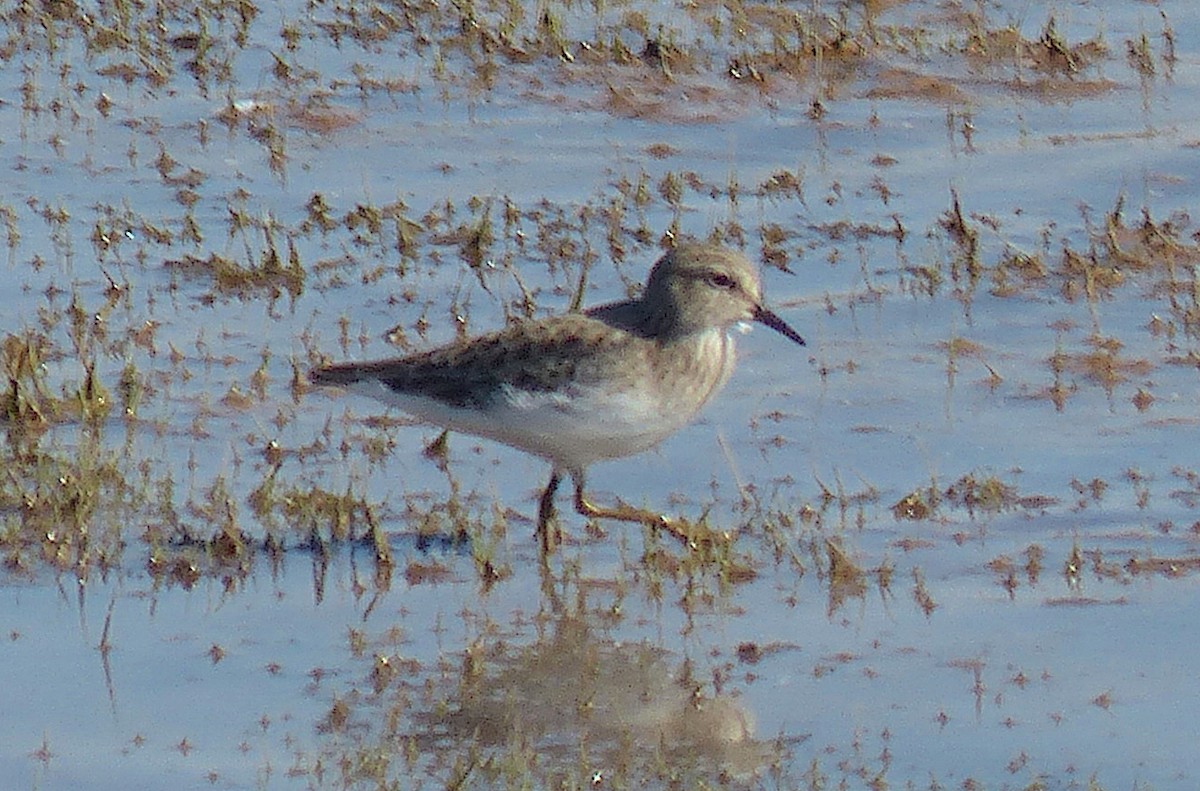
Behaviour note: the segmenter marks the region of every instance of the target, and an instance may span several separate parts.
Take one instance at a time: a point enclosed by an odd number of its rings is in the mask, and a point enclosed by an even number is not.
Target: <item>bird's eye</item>
[[[707,277],[708,284],[714,287],[723,289],[730,290],[736,287],[736,281],[728,275],[721,273],[710,273]]]

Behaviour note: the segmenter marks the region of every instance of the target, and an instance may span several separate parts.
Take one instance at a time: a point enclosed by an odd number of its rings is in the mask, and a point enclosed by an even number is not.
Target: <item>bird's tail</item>
[[[363,365],[356,363],[335,364],[325,365],[310,370],[308,376],[310,382],[317,385],[349,386],[365,379]]]

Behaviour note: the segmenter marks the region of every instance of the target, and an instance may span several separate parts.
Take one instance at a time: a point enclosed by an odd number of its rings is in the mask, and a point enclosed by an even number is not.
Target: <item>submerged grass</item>
[[[553,281],[577,294],[599,236],[612,257],[651,256],[658,241],[628,219],[648,205],[664,210],[704,195],[734,203],[737,190],[668,171],[654,191],[647,173],[635,182],[619,182],[572,213],[543,203],[525,208],[511,199],[437,203],[417,219],[406,203],[338,205],[325,195],[312,194],[295,226],[230,210],[230,236],[246,250],[247,266],[220,252],[167,260],[167,272],[186,275],[187,283],[170,282],[171,294],[182,288],[205,307],[224,297],[272,305],[285,294],[293,304],[307,292],[360,286],[342,277],[342,268],[304,259],[308,239],[344,240],[401,260],[389,277],[419,277],[417,261],[452,254],[506,313],[518,318],[536,313],[540,291],[529,288],[516,267],[497,263],[518,257],[542,259]],[[8,382],[0,406],[10,444],[27,448],[11,454],[10,479],[40,481],[48,468],[70,467],[60,451],[38,454],[39,434],[82,424],[94,448],[113,448],[103,465],[92,459],[83,473],[57,476],[85,488],[74,498],[76,514],[91,514],[98,499],[136,510],[149,500],[143,495],[123,502],[122,477],[132,492],[158,485],[138,472],[144,460],[105,437],[113,429],[163,431],[160,415],[172,382],[186,384],[195,374],[187,356],[172,348],[172,374],[156,369],[161,320],[148,317],[128,286],[108,277],[99,309],[86,308],[78,290],[65,308],[56,309],[53,288],[37,328],[8,334],[0,345],[0,357]],[[1024,254],[986,240],[998,226],[994,218],[974,217],[955,194],[933,233],[945,233],[951,253],[933,263],[922,298],[936,299],[946,283],[968,310],[981,282],[997,284],[991,295],[1006,300],[1047,293],[1097,304],[1117,298],[1126,284],[1122,272],[1137,271],[1153,278],[1166,307],[1149,329],[1183,351],[1173,339],[1193,337],[1199,311],[1194,265],[1200,252],[1182,217],[1156,221],[1147,210],[1133,227],[1124,222],[1122,200],[1090,234],[1085,253],[1065,245],[1054,266],[1048,249]],[[193,509],[158,533],[152,551],[161,561],[179,532],[185,545],[199,541],[221,563],[246,556],[267,537],[278,545],[368,540],[384,563],[390,556],[378,509],[348,485],[329,489],[298,472],[297,460],[309,462],[333,450],[343,459],[363,458],[371,468],[389,455],[393,443],[374,431],[337,436],[328,428],[323,442],[286,448],[254,431],[256,449],[267,462],[256,488],[232,487],[219,501]],[[1152,361],[1125,355],[1121,341],[1097,334],[1085,338],[1082,352],[1067,347],[1065,324],[1060,348],[1047,361],[1055,382],[1044,392],[1059,408],[1091,383],[1113,396],[1126,387],[1139,409],[1153,409]],[[854,528],[876,517],[878,492],[855,499],[821,484],[824,493],[816,506],[760,507],[744,533],[764,531],[776,560],[804,568],[806,551],[796,551],[794,534],[773,535],[777,527],[806,525],[818,534],[835,524]],[[895,503],[890,513],[903,520],[925,520],[961,507],[969,518],[1055,502],[1053,497],[1024,497],[992,475],[967,474],[950,487],[918,487]],[[476,547],[481,576],[504,575],[507,563],[495,556],[508,529],[508,510],[487,508],[494,517],[467,516],[451,483],[451,498],[437,509],[413,500],[408,514],[417,535],[446,536]],[[266,349],[248,383],[227,385],[220,404],[249,414],[272,401],[272,354]],[[797,253],[792,233],[766,222],[757,230],[766,261],[786,270]],[[754,190],[763,200],[803,200],[802,177],[778,170]],[[988,349],[957,334],[943,344],[951,378],[965,359],[987,360]],[[731,582],[755,577],[754,562],[724,555],[705,558]],[[39,502],[51,515],[64,512],[44,487],[27,498],[12,493],[11,502]],[[197,339],[198,359],[207,367],[237,362],[213,353],[210,340]],[[303,359],[293,359],[289,401],[304,398]],[[12,542],[14,567],[30,565],[22,551],[38,543],[28,536]],[[206,407],[192,424],[196,439],[208,435]],[[282,405],[274,417],[274,428],[283,433],[292,420]],[[745,230],[728,224],[713,233],[729,242]],[[305,336],[309,360],[318,358],[316,336]],[[836,242],[846,238],[845,230],[815,229]],[[466,311],[458,308],[455,332],[465,332]],[[431,323],[420,317],[410,328],[425,335]],[[498,206],[503,206],[504,233],[493,223]],[[894,290],[909,293],[906,270]],[[344,324],[343,347],[355,341]],[[1002,381],[991,367],[994,388]],[[839,517],[826,519],[831,505]],[[687,556],[684,567],[702,557]]]
[[[696,125],[727,120],[759,108],[807,107],[802,120],[828,131],[845,96],[944,106],[952,144],[973,152],[972,95],[1061,101],[1113,92],[1120,56],[1142,82],[1168,75],[1175,45],[1165,18],[1161,45],[1141,34],[1115,56],[1102,37],[1069,41],[1051,15],[1031,37],[975,8],[939,7],[921,24],[903,20],[902,3],[692,4],[670,10],[570,3],[334,3],[264,15],[252,1],[179,5],[53,1],[0,10],[0,60],[19,68],[20,142],[48,170],[74,160],[70,141],[115,126],[130,130],[126,159],[166,199],[129,197],[85,206],[37,197],[0,208],[11,273],[25,291],[45,296],[0,337],[0,557],[11,575],[70,574],[80,580],[144,569],[156,584],[189,587],[213,578],[231,590],[290,551],[313,559],[315,587],[324,590],[324,559],[345,546],[370,552],[374,591],[454,582],[467,555],[481,592],[519,572],[532,541],[527,502],[464,491],[449,471],[444,495],[408,490],[374,501],[363,475],[380,475],[397,446],[389,421],[329,420],[314,438],[297,429],[297,411],[314,408],[303,374],[323,354],[365,352],[382,331],[351,318],[301,331],[287,353],[265,346],[256,321],[296,326],[301,306],[347,288],[403,316],[386,334],[398,347],[417,346],[582,302],[604,260],[635,290],[648,260],[707,211],[712,238],[758,251],[764,264],[787,273],[859,265],[862,289],[823,297],[830,315],[901,297],[931,305],[950,295],[967,321],[937,346],[936,372],[951,391],[967,360],[987,365],[991,390],[1021,387],[1060,410],[1092,390],[1151,415],[1174,395],[1160,390],[1155,371],[1200,365],[1200,244],[1186,214],[1126,220],[1124,201],[1068,239],[1048,230],[1038,244],[1013,242],[1000,219],[977,212],[957,190],[923,234],[935,254],[912,254],[916,228],[886,176],[895,160],[875,153],[864,192],[881,209],[868,219],[818,216],[815,206],[844,207],[848,188],[783,160],[752,176],[733,168],[701,173],[675,164],[679,141],[662,142],[614,173],[610,183],[570,203],[504,195],[375,198],[338,189],[292,194],[293,135],[317,135],[328,146],[359,125],[372,100],[483,101],[491,92],[522,85],[521,99],[564,110],[601,108],[614,117]],[[1107,484],[1088,475],[1058,495],[1023,492],[1015,474],[952,469],[942,481],[911,470],[908,494],[795,478],[795,457],[781,455],[777,480],[740,486],[736,504],[713,496],[700,519],[731,539],[688,552],[647,533],[634,551],[621,542],[611,599],[589,610],[590,625],[619,623],[625,592],[678,611],[685,636],[747,586],[780,580],[823,593],[826,617],[843,617],[870,596],[894,603],[902,583],[908,608],[936,619],[940,578],[887,552],[925,549],[924,527],[964,544],[991,519],[1099,509]],[[581,739],[570,763],[545,761],[536,735],[485,744],[477,729],[413,731],[410,711],[471,712],[443,683],[449,677],[464,693],[496,688],[530,696],[534,652],[482,638],[453,673],[412,665],[382,643],[361,690],[333,701],[321,726],[330,753],[298,757],[294,773],[316,784],[396,786],[420,769],[435,787],[691,787],[739,785],[736,772],[689,760],[714,750],[676,720],[658,720],[638,738],[618,732],[599,746]],[[1117,553],[1085,537],[1064,551],[1061,542],[964,561],[986,569],[1012,597],[1059,571],[1072,595],[1046,604],[1088,605],[1081,581],[1192,578],[1200,564],[1190,551]],[[1145,327],[1160,356],[1101,327],[1054,323],[1034,372],[1001,368],[997,346],[971,338],[971,310],[986,298],[1017,311],[1026,301],[1100,307],[1137,298],[1154,307]],[[799,778],[766,771],[777,787],[889,786],[890,758],[836,762],[819,755]],[[703,679],[683,665],[666,695],[682,721],[699,720],[730,675]],[[192,90],[219,108],[210,117],[164,128],[129,95],[159,100]],[[1167,484],[1130,471],[1130,498],[1143,510],[1161,493],[1193,510],[1200,501],[1195,473],[1181,468]],[[576,672],[632,673],[609,640],[579,633]],[[579,629],[549,592],[585,585],[543,579],[539,635]],[[599,528],[578,525],[578,543],[559,561],[564,577],[576,572]],[[223,174],[214,140],[223,135],[254,153]],[[545,707],[596,725],[598,696]],[[896,248],[894,271],[867,262],[879,241]],[[1157,520],[1153,529],[1191,541],[1200,528]],[[895,526],[914,532],[880,550],[870,536]],[[763,442],[764,457],[793,443],[782,429]],[[266,52],[270,66],[249,85],[246,64]],[[818,371],[826,379],[856,372],[850,358]],[[258,156],[278,190],[246,176]],[[107,168],[90,145],[81,167],[91,176]],[[671,752],[668,736],[694,739],[693,752]],[[656,655],[644,664],[672,676]]]

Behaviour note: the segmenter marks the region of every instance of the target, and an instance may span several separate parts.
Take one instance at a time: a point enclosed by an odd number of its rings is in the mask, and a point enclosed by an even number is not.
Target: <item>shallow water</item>
[[[1200,20],[1189,6],[1073,2],[1046,12],[1023,5],[857,4],[526,7],[507,43],[495,38],[516,6],[276,5],[244,18],[218,3],[182,10],[60,2],[3,13],[0,229],[10,290],[0,307],[6,372],[39,418],[5,400],[3,665],[0,784],[7,788],[560,787],[1181,788],[1196,784],[1192,616],[1197,604],[1200,481],[1195,458],[1199,249],[1192,224]],[[519,316],[564,311],[587,263],[587,304],[618,298],[642,280],[667,232],[721,238],[763,261],[768,302],[810,342],[804,351],[761,329],[740,339],[739,371],[701,420],[650,453],[590,470],[593,494],[708,520],[735,536],[730,556],[703,557],[629,527],[565,519],[569,543],[541,570],[532,526],[545,463],[470,437],[450,436],[447,472],[421,453],[438,431],[389,419],[375,402],[293,386],[319,358],[377,357],[430,346]],[[556,683],[574,666],[589,698],[568,703]],[[19,367],[21,343],[43,336],[32,373]],[[81,397],[90,364],[106,397]],[[498,733],[454,727],[483,720]]]

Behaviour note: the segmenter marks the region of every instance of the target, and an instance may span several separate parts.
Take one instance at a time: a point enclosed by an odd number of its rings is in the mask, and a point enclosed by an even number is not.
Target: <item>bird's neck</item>
[[[685,314],[670,300],[648,300],[644,298],[607,304],[589,310],[588,315],[640,337],[666,344],[684,342],[710,328],[708,325],[697,324],[693,326],[684,320]]]

